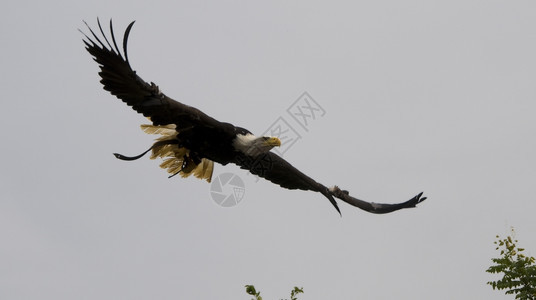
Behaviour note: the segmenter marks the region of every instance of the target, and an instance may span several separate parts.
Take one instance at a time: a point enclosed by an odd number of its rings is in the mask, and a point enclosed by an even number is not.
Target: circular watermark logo
[[[213,179],[210,188],[210,195],[214,202],[223,207],[232,207],[238,205],[242,200],[244,196],[245,192],[245,185],[243,180],[237,175],[233,173],[224,173],[219,175]]]

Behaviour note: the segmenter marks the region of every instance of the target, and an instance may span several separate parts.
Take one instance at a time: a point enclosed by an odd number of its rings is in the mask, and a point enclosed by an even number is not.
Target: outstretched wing
[[[99,28],[101,34],[101,38],[86,24],[91,34],[91,37],[82,32],[86,38],[84,41],[87,51],[93,56],[95,61],[99,64],[101,70],[99,73],[104,88],[138,112],[151,119],[154,125],[159,125],[176,124],[178,129],[194,126],[213,126],[219,122],[195,108],[176,101],[164,95],[154,83],[148,83],[138,76],[135,71],[131,68],[128,57],[127,48],[128,38],[134,22],[130,23],[125,31],[123,41],[123,55],[117,44],[113,30],[111,19],[110,22],[110,30],[111,42],[106,36],[99,20],[97,20]]]
[[[248,169],[251,173],[266,179],[287,189],[294,189],[314,191],[322,193],[335,207],[340,214],[340,210],[333,196],[349,204],[371,213],[382,214],[391,212],[406,208],[416,207],[416,205],[425,200],[421,193],[406,202],[393,204],[387,204],[368,202],[350,196],[348,192],[340,189],[336,186],[329,189],[303,173],[279,156],[271,152],[255,157],[245,155],[239,155],[234,163],[238,165],[243,169]]]
[[[333,196],[340,199],[349,204],[371,213],[380,214],[390,213],[391,212],[406,208],[411,208],[416,207],[416,205],[426,200],[426,197],[422,197],[423,193],[422,192],[417,195],[411,199],[407,201],[400,203],[389,204],[381,203],[367,202],[350,196],[348,192],[340,189],[336,186],[329,189]]]
[[[313,191],[322,193],[332,204],[339,213],[341,213],[336,201],[330,193],[328,188],[314,180],[300,171],[285,160],[276,154],[271,152],[268,152],[261,155],[254,157],[242,153],[238,153],[233,162],[241,168],[248,170],[252,173],[284,188],[293,190],[296,189],[308,191]]]

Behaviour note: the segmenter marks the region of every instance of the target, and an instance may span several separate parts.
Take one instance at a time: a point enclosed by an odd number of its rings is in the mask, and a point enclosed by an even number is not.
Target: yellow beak
[[[275,137],[270,137],[264,142],[268,145],[272,147],[277,147],[281,146],[281,142],[279,138]]]

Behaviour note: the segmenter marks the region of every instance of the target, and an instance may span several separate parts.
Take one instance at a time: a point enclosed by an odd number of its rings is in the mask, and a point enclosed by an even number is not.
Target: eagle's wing
[[[254,158],[243,154],[238,156],[234,163],[256,175],[279,185],[284,188],[289,189],[309,190],[319,192],[326,196],[340,213],[338,206],[333,196],[349,204],[371,213],[382,214],[391,212],[405,208],[416,207],[416,205],[425,200],[421,193],[406,202],[393,204],[387,204],[368,202],[350,196],[348,192],[341,190],[336,186],[328,188],[314,180],[300,171],[275,153],[269,152]]]
[[[329,189],[333,196],[340,199],[349,204],[371,213],[380,214],[390,213],[391,212],[406,208],[411,208],[416,207],[416,205],[426,200],[426,197],[422,197],[423,193],[422,192],[417,195],[411,199],[406,202],[391,204],[368,202],[355,198],[349,195],[347,191],[340,190],[338,186],[335,186]]]
[[[99,21],[97,19],[100,32],[102,36],[100,40],[98,35],[86,24],[91,33],[91,37],[82,32],[86,38],[84,41],[87,51],[93,56],[95,61],[99,64],[101,70],[99,73],[104,88],[138,112],[151,119],[154,125],[158,125],[177,124],[177,129],[188,128],[194,126],[211,126],[219,122],[197,109],[178,102],[164,95],[154,83],[148,83],[138,76],[135,71],[131,68],[128,58],[127,47],[128,38],[134,22],[130,23],[125,32],[123,40],[123,55],[121,52],[116,41],[112,26],[112,22],[110,19],[110,31],[111,41],[107,38]]]
[[[236,155],[234,163],[244,169],[248,170],[253,174],[263,178],[284,188],[293,190],[296,189],[308,191],[313,191],[322,193],[332,204],[339,213],[341,213],[339,208],[335,200],[331,194],[328,188],[314,180],[300,171],[285,160],[276,154],[271,152],[268,152],[255,157],[240,153]]]

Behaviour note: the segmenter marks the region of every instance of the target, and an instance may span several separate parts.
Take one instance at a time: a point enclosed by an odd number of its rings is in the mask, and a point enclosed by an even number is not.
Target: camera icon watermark
[[[213,201],[219,205],[223,207],[232,207],[237,205],[243,200],[245,193],[245,185],[243,180],[237,175],[233,173],[222,173],[213,179],[210,188],[210,195]]]

